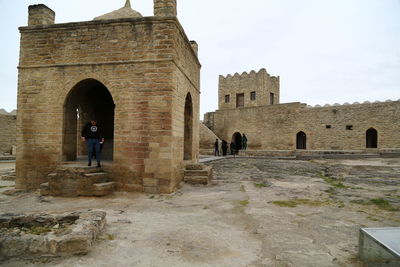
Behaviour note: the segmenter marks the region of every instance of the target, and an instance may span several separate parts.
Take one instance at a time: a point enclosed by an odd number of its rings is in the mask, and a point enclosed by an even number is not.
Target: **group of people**
[[[88,166],[91,166],[93,156],[95,156],[97,163],[97,167],[101,167],[100,158],[101,146],[104,142],[103,134],[101,129],[98,125],[96,119],[93,119],[85,125],[82,130],[82,141],[86,142],[87,146],[88,154]],[[248,140],[244,132],[241,137],[241,143],[236,142],[238,139],[233,140],[229,145],[230,155],[236,155],[240,149],[247,150],[247,142]],[[226,140],[222,140],[221,148],[222,150],[222,155],[226,156],[228,152],[228,143]],[[220,156],[219,149],[219,141],[217,138],[214,144],[214,156]]]
[[[247,142],[248,140],[245,134],[243,133],[242,135],[241,142],[240,144],[233,141],[229,144],[230,154],[231,155],[236,155],[240,149],[246,150],[247,148]],[[228,152],[228,143],[226,140],[222,140],[221,148],[222,150],[222,156],[226,156]],[[219,149],[219,141],[217,138],[214,144],[214,155],[216,156],[220,156]]]

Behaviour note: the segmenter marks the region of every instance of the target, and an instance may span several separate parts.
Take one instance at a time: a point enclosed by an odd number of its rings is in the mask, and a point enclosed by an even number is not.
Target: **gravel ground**
[[[42,197],[36,192],[7,195],[1,193],[13,188],[13,181],[0,180],[0,210],[4,212],[34,213],[39,212],[60,213],[78,210],[101,210],[107,213],[107,228],[89,254],[64,258],[14,259],[1,262],[4,266],[233,266],[362,266],[357,257],[358,232],[361,227],[387,227],[400,225],[400,158],[352,160],[312,160],[308,161],[234,158],[229,158],[208,163],[214,169],[214,183],[208,187],[184,185],[173,195],[153,195],[117,192],[110,196],[99,198],[84,197],[78,198]],[[0,162],[0,174],[10,175],[10,166],[3,168]]]

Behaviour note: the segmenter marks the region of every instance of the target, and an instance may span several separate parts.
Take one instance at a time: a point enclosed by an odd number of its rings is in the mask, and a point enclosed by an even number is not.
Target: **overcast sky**
[[[218,76],[265,68],[272,76],[280,76],[281,103],[294,102],[301,102],[314,105],[354,102],[396,100],[400,98],[400,0],[196,0],[178,0],[178,17],[190,40],[196,40],[199,45],[199,57],[202,65],[201,76],[201,114],[217,109],[218,85]],[[23,0],[0,0],[0,29],[2,37],[0,53],[1,58],[0,65],[0,107],[10,111],[16,108],[18,55],[19,51],[19,36],[18,27],[27,25],[28,5],[42,3],[56,11],[56,23],[83,21],[91,20],[95,17],[122,7],[126,0],[41,0],[37,1]],[[146,16],[153,16],[153,0],[131,0],[132,8]]]

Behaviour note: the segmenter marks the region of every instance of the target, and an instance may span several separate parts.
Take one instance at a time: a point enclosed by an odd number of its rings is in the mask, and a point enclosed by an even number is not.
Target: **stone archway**
[[[98,124],[102,127],[105,140],[105,142],[102,148],[102,158],[106,160],[113,160],[114,119],[114,113],[115,105],[111,94],[107,88],[100,82],[94,79],[86,79],[76,84],[71,90],[65,101],[64,107],[63,140],[62,155],[63,160],[72,161],[77,160],[78,155],[84,155],[87,153],[86,149],[86,145],[80,142],[81,130],[85,123],[94,117],[98,120]]]
[[[373,128],[369,128],[366,132],[366,148],[377,148],[378,146],[378,134],[377,130]]]
[[[192,99],[190,93],[188,93],[185,100],[184,117],[184,160],[191,160],[192,158],[193,137],[193,108]]]
[[[237,152],[242,149],[242,136],[239,132],[235,132],[232,136],[232,143],[234,143],[235,148],[236,152]]]
[[[296,149],[306,149],[306,134],[303,132],[301,131],[297,133],[296,138]]]

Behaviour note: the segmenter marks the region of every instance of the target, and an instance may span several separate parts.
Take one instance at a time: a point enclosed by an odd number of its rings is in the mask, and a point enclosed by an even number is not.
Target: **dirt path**
[[[398,226],[400,222],[399,208],[400,204],[400,159],[363,160],[359,162],[326,160],[322,161],[290,161],[235,158],[212,162],[215,180],[214,185],[206,187],[185,185],[175,194],[161,196],[118,192],[109,197],[97,198],[71,198],[41,197],[37,193],[25,193],[12,196],[0,194],[0,211],[5,212],[43,212],[60,213],[68,211],[93,209],[106,211],[108,223],[104,234],[88,255],[65,258],[30,260],[12,260],[3,262],[4,266],[173,266],[361,266],[357,259],[358,231],[360,227]],[[0,185],[13,186],[7,181],[0,181]]]

